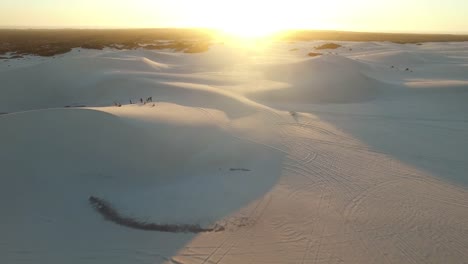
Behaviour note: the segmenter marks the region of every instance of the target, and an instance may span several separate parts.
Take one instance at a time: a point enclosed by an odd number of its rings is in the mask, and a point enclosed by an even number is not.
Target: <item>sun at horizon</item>
[[[20,1],[8,0],[0,4],[3,12],[0,18],[0,27],[7,28],[183,28],[214,28],[231,35],[247,38],[263,37],[279,31],[290,29],[336,30],[345,31],[372,32],[415,33],[468,33],[468,20],[464,11],[468,9],[468,2],[461,0],[448,0],[446,4],[441,5],[439,0],[429,0],[424,2],[397,0],[383,2],[368,0],[347,1],[343,0],[332,1],[304,0],[273,1],[259,0],[201,0],[197,1],[181,0],[173,1],[151,0],[116,1],[108,0],[95,1],[89,0],[70,0],[65,2],[57,0],[29,0],[27,6]],[[398,13],[398,20],[394,15]]]
[[[200,16],[196,24],[202,25],[210,28],[214,28],[229,36],[247,39],[268,37],[283,30],[294,28],[297,21],[294,19],[294,15],[286,10],[284,4],[277,2],[270,2],[261,0],[257,1],[239,0],[235,2],[226,3],[221,7],[214,1],[205,0],[198,3]]]

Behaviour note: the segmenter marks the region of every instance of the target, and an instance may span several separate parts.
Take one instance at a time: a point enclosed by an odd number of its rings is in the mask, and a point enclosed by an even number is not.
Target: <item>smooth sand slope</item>
[[[372,263],[465,263],[468,258],[468,77],[468,43],[425,43],[421,45],[372,42],[339,42],[344,47],[334,50],[322,50],[323,56],[311,57],[306,55],[324,42],[317,42],[273,43],[261,50],[227,44],[214,46],[206,53],[186,54],[168,51],[122,50],[77,50],[48,59],[33,57],[0,61],[0,114],[0,139],[0,211],[0,263]],[[196,225],[202,228],[222,227],[219,232],[177,233],[137,230],[105,220],[88,201],[90,196],[106,200],[122,215],[146,223],[177,225]],[[145,104],[138,101],[149,97],[154,100]]]

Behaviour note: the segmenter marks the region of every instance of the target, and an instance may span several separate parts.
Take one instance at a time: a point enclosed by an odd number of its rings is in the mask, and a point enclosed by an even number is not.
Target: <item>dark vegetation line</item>
[[[108,47],[118,49],[134,49],[138,48],[151,49],[168,49],[188,53],[206,52],[217,35],[217,31],[205,29],[166,29],[160,28],[158,29],[57,29],[53,30],[29,29],[0,29],[0,59],[7,59],[20,58],[25,55],[52,56],[69,52],[74,48],[101,49]],[[319,40],[342,41],[388,41],[402,44],[407,43],[419,44],[425,42],[468,41],[468,35],[430,34],[371,33],[336,31],[290,30],[279,33],[276,37],[277,40],[288,41],[304,41]]]
[[[230,171],[246,171],[244,172],[252,171],[250,169],[242,168],[230,168]]]
[[[389,33],[367,32],[334,31],[318,30],[290,30],[282,33],[280,37],[281,39],[291,41],[305,41],[318,40],[341,41],[374,41],[378,42],[387,41],[402,44],[410,43],[413,44],[419,44],[423,42],[457,42],[468,41],[468,35],[442,34],[423,34],[401,33]]]
[[[133,218],[127,217],[121,215],[114,209],[110,203],[100,198],[94,196],[90,196],[88,200],[95,210],[100,214],[107,220],[117,224],[123,226],[135,229],[150,231],[168,232],[175,233],[191,233],[212,232],[216,232],[223,231],[224,227],[216,225],[212,228],[203,228],[199,225],[183,224],[162,224],[150,223],[137,220]]]
[[[22,30],[4,29],[0,31],[0,57],[7,59],[20,58],[25,55],[52,56],[69,52],[74,48],[81,48],[101,50],[105,48],[124,49],[132,49],[141,48],[153,50],[164,49],[170,49],[187,53],[195,53],[207,51],[211,45],[210,41],[213,35],[212,31],[199,29],[120,29],[112,30],[108,29],[96,30],[65,29],[61,30]],[[10,57],[4,57],[6,53],[10,53]]]

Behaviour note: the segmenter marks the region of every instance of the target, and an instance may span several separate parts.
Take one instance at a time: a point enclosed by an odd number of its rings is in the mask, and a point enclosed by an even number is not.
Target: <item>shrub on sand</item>
[[[309,58],[310,57],[314,57],[322,55],[322,53],[317,53],[312,52],[308,53]]]
[[[216,232],[225,230],[223,226],[216,225],[211,228],[204,228],[199,225],[193,224],[164,224],[150,223],[142,221],[129,217],[125,217],[119,214],[116,209],[114,209],[110,203],[100,198],[94,196],[90,196],[88,200],[89,202],[99,214],[100,214],[107,220],[126,227],[143,230],[152,231],[166,232],[177,233],[191,233],[212,232]]]
[[[334,43],[327,43],[316,47],[314,48],[318,50],[329,49],[336,49],[342,47],[341,45]]]

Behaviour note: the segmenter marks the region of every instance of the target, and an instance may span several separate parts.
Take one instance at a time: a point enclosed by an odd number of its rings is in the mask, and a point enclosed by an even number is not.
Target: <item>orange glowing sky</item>
[[[174,0],[170,1],[152,0],[70,0],[66,1],[52,0],[2,0],[1,5],[0,27],[23,27],[64,28],[68,27],[87,28],[137,28],[160,27],[200,27],[215,28],[241,35],[260,35],[284,29],[324,29],[362,31],[433,33],[467,33],[468,29],[468,0],[413,0],[409,1],[399,0],[386,1],[364,0],[307,1],[299,0],[278,1],[250,0],[223,1],[219,0]]]

